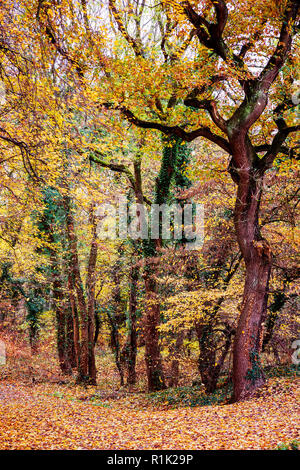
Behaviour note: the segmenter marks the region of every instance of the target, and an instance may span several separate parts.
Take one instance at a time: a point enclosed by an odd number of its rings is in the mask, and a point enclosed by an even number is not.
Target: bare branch
[[[141,128],[148,129],[155,129],[160,131],[167,135],[177,136],[188,142],[192,141],[198,137],[203,137],[207,139],[216,144],[228,153],[230,154],[231,150],[228,141],[224,138],[215,134],[207,127],[201,127],[195,130],[189,132],[184,130],[181,126],[170,126],[159,123],[154,122],[146,121],[137,117],[129,110],[123,107],[118,108],[125,117],[130,122]]]
[[[291,46],[293,31],[292,27],[297,15],[299,7],[299,0],[290,0],[287,4],[285,11],[279,38],[277,44],[275,51],[262,71],[258,79],[261,85],[260,88],[262,90],[267,91],[275,79],[285,61],[287,55],[290,50]]]
[[[282,145],[285,141],[289,135],[291,133],[295,132],[300,131],[300,125],[293,126],[282,128],[278,131],[273,140],[270,146],[268,151],[260,161],[260,166],[264,171],[271,167],[276,157],[281,150],[282,149]]]
[[[213,121],[222,131],[226,133],[227,132],[226,123],[224,119],[220,115],[218,112],[216,102],[213,100],[201,100],[201,101],[196,98],[188,98],[184,100],[184,104],[187,106],[192,107],[198,109],[204,109],[208,111]]]
[[[216,12],[217,22],[216,26],[214,29],[215,34],[220,38],[222,34],[226,24],[228,16],[228,12],[226,4],[227,3],[223,0],[213,0],[213,2],[212,2]]]
[[[142,44],[139,35],[135,38],[132,37],[128,32],[121,18],[121,17],[120,13],[116,7],[116,3],[115,0],[109,0],[109,7],[113,15],[117,25],[118,29],[123,36],[133,49],[136,56],[139,57],[144,57],[144,53]]]
[[[134,191],[136,190],[137,183],[135,178],[133,174],[131,172],[128,167],[127,168],[124,164],[120,164],[112,162],[106,162],[102,159],[103,155],[99,152],[96,150],[92,150],[94,151],[90,153],[90,160],[96,163],[105,168],[107,168],[111,170],[116,172],[123,173],[127,178],[131,186]],[[148,197],[143,196],[144,201],[148,204],[152,204],[151,203],[147,198]],[[98,156],[94,155],[97,154]]]

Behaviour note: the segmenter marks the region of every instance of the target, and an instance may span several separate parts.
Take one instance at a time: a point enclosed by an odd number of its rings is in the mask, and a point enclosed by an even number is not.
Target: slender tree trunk
[[[96,229],[96,222],[94,212],[94,204],[92,204],[90,208],[90,222],[93,228],[93,232],[89,258],[88,265],[88,270],[86,288],[88,300],[87,302],[88,324],[88,357],[89,377],[89,381],[91,384],[96,385],[96,375],[97,373],[96,368],[94,348],[95,326],[95,286],[96,282],[95,273],[97,259],[98,247]]]
[[[123,386],[124,384],[124,373],[122,365],[121,354],[120,344],[119,337],[118,326],[116,316],[111,314],[108,310],[107,312],[108,318],[111,325],[111,346],[114,353],[116,365],[117,368],[120,376],[120,385]]]
[[[40,288],[32,290],[29,295],[29,299],[26,302],[27,310],[28,312],[27,319],[29,323],[29,337],[31,349],[31,352],[33,355],[37,353],[39,349],[39,315],[43,312],[42,298],[40,294]]]
[[[146,309],[145,328],[145,358],[147,371],[148,387],[149,392],[161,390],[166,387],[164,377],[160,352],[159,339],[159,332],[157,327],[160,323],[160,305],[157,292],[157,284],[152,274],[146,272],[144,275],[146,295],[146,301],[147,305]]]
[[[148,391],[154,391],[165,388],[165,383],[160,352],[159,341],[159,333],[157,328],[160,323],[160,304],[157,292],[157,284],[154,278],[154,269],[150,260],[144,269],[143,276],[145,287],[146,297],[145,330],[144,334],[145,342],[145,359],[148,383]],[[135,191],[136,203],[143,204],[144,200],[141,179],[141,172],[140,161],[136,161],[134,166],[136,187],[135,185]],[[144,255],[145,258],[157,255],[156,244],[154,240],[142,242]],[[156,187],[156,193],[159,190],[159,183],[157,180]],[[159,202],[159,196],[156,194],[156,202]],[[158,244],[161,245],[160,240],[158,240]]]
[[[95,325],[94,342],[94,346],[96,345],[99,335],[101,324],[101,323],[97,310],[97,305],[95,301]]]
[[[72,374],[72,370],[70,362],[68,355],[67,340],[67,326],[66,309],[64,308],[62,296],[62,287],[61,282],[59,278],[59,274],[55,272],[54,276],[53,287],[53,296],[55,304],[56,314],[57,338],[57,347],[60,367],[63,373],[68,375]]]
[[[129,310],[129,326],[128,343],[127,347],[128,353],[127,361],[128,365],[128,370],[127,383],[130,385],[134,385],[136,382],[136,367],[137,345],[136,313],[137,307],[137,291],[138,269],[137,267],[133,266],[130,272],[130,287]]]
[[[68,289],[69,293],[70,303],[72,314],[73,332],[74,348],[75,358],[74,367],[76,367],[78,371],[79,370],[80,364],[80,340],[79,321],[77,307],[74,292],[74,287],[73,276],[69,272],[68,279]]]
[[[160,302],[158,294],[158,286],[155,277],[155,268],[150,258],[161,256],[159,252],[162,246],[161,233],[158,240],[150,240],[144,243],[144,257],[149,258],[143,274],[145,284],[146,298],[145,338],[145,358],[148,382],[148,391],[154,391],[166,388],[159,345],[159,334],[158,327],[160,323]],[[160,205],[168,202],[170,195],[171,182],[174,175],[174,170],[177,163],[178,146],[179,142],[173,143],[174,138],[163,137],[164,144],[163,155],[160,171],[156,181],[155,194],[155,203]],[[137,202],[142,204],[143,200],[141,184],[137,184],[136,191],[135,191]],[[140,181],[137,176],[140,174],[140,168],[135,167],[136,182]]]
[[[197,323],[195,326],[195,329],[199,345],[199,350],[198,367],[202,382],[205,387],[206,392],[209,393],[213,392],[216,388],[218,377],[217,369],[215,365],[216,361],[216,345],[214,340],[213,329],[213,325],[208,323],[208,324]]]
[[[97,384],[96,376],[97,374],[95,358],[94,345],[94,337],[95,333],[94,320],[94,306],[89,305],[88,312],[88,336],[89,338],[88,342],[89,352],[88,360],[89,372],[89,382],[92,386]]]
[[[121,295],[120,278],[120,260],[118,259],[115,264],[113,268],[112,274],[114,286],[112,293],[112,300],[111,311],[107,310],[107,314],[111,325],[111,345],[115,358],[116,365],[120,376],[120,385],[123,386],[124,384],[124,359],[122,355],[120,340],[119,328],[125,323],[126,317],[125,310]]]
[[[86,303],[80,272],[78,255],[77,244],[77,238],[75,232],[75,227],[70,205],[70,199],[67,195],[64,199],[64,204],[66,212],[66,217],[67,231],[70,248],[70,274],[74,280],[74,284],[77,300],[77,304],[80,315],[80,362],[78,365],[78,370],[77,383],[90,383],[89,370],[89,356],[90,352],[89,345],[89,328],[88,309]],[[93,383],[93,378],[90,379]]]
[[[184,335],[184,331],[180,331],[177,336],[174,346],[172,347],[171,354],[173,357],[171,364],[170,377],[168,385],[171,387],[175,387],[178,385],[179,377],[179,361],[178,357],[183,344]]]
[[[66,320],[66,340],[67,354],[70,364],[72,368],[76,368],[77,367],[77,363],[75,345],[75,336],[74,329],[73,316],[71,304],[72,303],[68,302]]]
[[[39,332],[38,327],[34,324],[30,324],[29,331],[29,339],[31,350],[32,355],[34,355],[38,353],[39,347]]]
[[[55,307],[56,315],[57,348],[60,367],[62,372],[68,375],[72,375],[72,366],[69,351],[70,353],[68,342],[68,309],[67,302],[64,301],[63,286],[63,280],[64,276],[58,258],[57,250],[54,248],[55,240],[54,232],[52,226],[45,216],[44,221],[44,225],[46,232],[48,232],[49,239],[53,246],[50,252],[53,293],[53,299]]]
[[[246,274],[241,312],[234,341],[233,364],[234,397],[236,401],[246,398],[252,394],[254,390],[263,384],[265,380],[259,357],[262,349],[263,331],[263,323],[266,317],[269,282],[271,267],[271,249],[260,233],[258,219],[263,177],[252,170],[246,169],[240,172],[235,212],[235,224],[238,242],[245,262]]]
[[[262,351],[264,352],[267,347],[271,341],[278,316],[280,311],[283,307],[286,301],[287,301],[287,297],[284,291],[285,289],[285,285],[283,291],[278,291],[274,293],[274,301],[269,307],[269,312],[268,317],[266,323],[266,331],[263,340]]]
[[[86,305],[82,290],[78,284],[77,287],[77,303],[80,314],[80,360],[78,374],[77,379],[77,383],[89,383],[89,340],[88,317]]]
[[[67,309],[65,304],[63,300],[63,291],[61,270],[60,269],[56,251],[53,249],[51,252],[52,274],[53,296],[53,300],[55,305],[56,317],[57,343],[57,347],[59,362],[61,370],[64,374],[71,375],[72,373],[72,369],[71,364],[68,353],[67,336]],[[52,230],[50,230],[50,239],[53,244],[54,242],[54,238]]]
[[[216,354],[217,350],[217,345],[214,336],[214,328],[213,324],[202,325],[200,324],[196,325],[196,332],[199,344],[200,354],[199,353],[198,365],[201,378],[207,393],[211,393],[216,390],[219,377],[224,363],[232,343],[232,335],[235,333],[232,327],[227,322],[223,326],[223,332],[225,340],[224,345],[217,360]]]

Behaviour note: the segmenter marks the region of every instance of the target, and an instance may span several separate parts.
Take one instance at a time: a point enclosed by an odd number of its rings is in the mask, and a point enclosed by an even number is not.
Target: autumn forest
[[[300,450],[300,415],[299,217],[300,0],[43,0],[1,0],[0,5],[0,450],[163,450]],[[141,460],[126,462],[143,469]]]

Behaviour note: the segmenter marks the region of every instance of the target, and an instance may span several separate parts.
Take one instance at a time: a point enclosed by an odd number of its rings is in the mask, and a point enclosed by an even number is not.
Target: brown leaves
[[[271,382],[269,389],[264,390],[261,396],[249,401],[222,406],[210,406],[191,408],[163,409],[155,410],[136,397],[113,400],[81,402],[72,393],[72,389],[56,388],[52,386],[31,388],[21,387],[16,384],[0,384],[1,423],[0,428],[0,449],[171,449],[274,449],[281,442],[288,442],[299,438],[300,428],[298,418],[300,410],[298,380],[276,379]],[[69,399],[63,398],[65,392],[69,393]],[[91,395],[96,392],[90,389]]]

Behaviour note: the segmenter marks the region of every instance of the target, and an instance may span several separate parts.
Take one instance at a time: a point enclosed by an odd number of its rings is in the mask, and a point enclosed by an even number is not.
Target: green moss
[[[265,373],[268,378],[281,377],[293,377],[296,375],[300,375],[300,363],[299,365],[293,364],[279,364],[281,365],[269,366],[265,367],[264,370]]]
[[[183,407],[181,406],[190,407],[201,406],[218,405],[227,403],[232,393],[232,384],[227,384],[208,394],[206,394],[202,385],[198,386],[184,386],[175,388],[171,388],[158,392],[148,394],[148,399],[152,404],[156,406],[160,404],[175,407]]]

